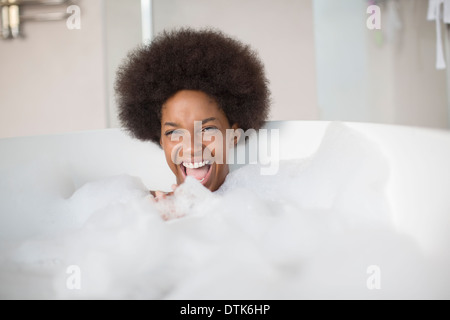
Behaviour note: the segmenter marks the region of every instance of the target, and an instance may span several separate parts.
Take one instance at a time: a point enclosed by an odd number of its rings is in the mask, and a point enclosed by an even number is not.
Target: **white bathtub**
[[[0,177],[3,181],[0,185],[0,191],[4,197],[13,197],[17,194],[17,203],[27,200],[20,197],[27,194],[26,190],[35,190],[35,194],[44,194],[48,190],[66,198],[87,182],[122,174],[140,177],[145,185],[150,189],[167,189],[175,181],[167,166],[161,148],[151,143],[145,143],[132,139],[125,133],[118,129],[95,131],[55,135],[4,139],[0,139]],[[386,159],[389,169],[389,175],[386,190],[390,209],[396,229],[400,232],[412,236],[419,244],[425,256],[436,263],[447,263],[450,250],[450,132],[400,126],[359,123],[344,123],[378,145]],[[267,129],[280,129],[280,159],[302,158],[310,156],[318,149],[329,122],[284,121],[286,122],[268,122]],[[0,205],[0,224],[0,239],[12,239],[33,236],[39,233],[32,227],[39,217],[24,220],[24,216],[10,216],[9,212],[14,211],[10,201],[3,201]],[[47,175],[58,178],[52,180],[51,185],[34,185],[34,175]],[[450,298],[450,289],[445,290],[441,287],[432,298]],[[18,174],[23,185],[19,186],[14,182]],[[313,297],[329,297],[324,293]],[[27,172],[19,172],[25,165]],[[17,292],[10,297],[21,296]],[[27,175],[31,182],[27,184]]]

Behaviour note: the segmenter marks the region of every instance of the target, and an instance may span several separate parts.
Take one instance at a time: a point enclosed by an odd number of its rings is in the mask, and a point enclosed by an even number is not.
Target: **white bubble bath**
[[[450,299],[450,228],[450,181],[448,172],[450,136],[447,132],[395,126],[314,122],[274,123],[269,125],[280,130],[280,161],[276,175],[261,175],[261,164],[235,166],[220,189],[212,194],[194,179],[188,178],[169,200],[155,203],[149,195],[148,189],[167,189],[173,182],[160,151],[156,146],[132,140],[119,130],[107,130],[75,134],[0,140],[0,150],[4,156],[0,164],[0,299]]]

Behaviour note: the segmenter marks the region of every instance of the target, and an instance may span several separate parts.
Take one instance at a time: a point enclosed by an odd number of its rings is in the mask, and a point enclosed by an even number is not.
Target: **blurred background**
[[[249,44],[257,51],[265,65],[272,93],[273,103],[270,120],[335,120],[394,124],[450,130],[450,49],[450,31],[444,15],[450,13],[450,2],[439,9],[445,13],[437,22],[430,19],[430,3],[440,2],[432,0],[227,0],[116,0],[40,1],[0,0],[1,9],[0,70],[0,138],[33,135],[50,134],[118,127],[117,110],[114,95],[114,82],[117,69],[130,50],[142,43],[148,43],[152,37],[165,29],[184,26],[199,27],[215,27]],[[373,15],[366,10],[373,4],[380,6],[381,29],[368,29],[367,22]],[[13,3],[19,8],[20,36],[7,28],[15,18],[10,15]],[[442,45],[447,68],[436,66],[438,44]],[[75,9],[68,10],[72,4],[80,8],[78,17]]]

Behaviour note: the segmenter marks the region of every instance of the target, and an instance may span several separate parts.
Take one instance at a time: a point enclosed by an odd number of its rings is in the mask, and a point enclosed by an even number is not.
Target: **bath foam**
[[[329,127],[318,151],[308,159],[294,159],[281,162],[278,174],[274,176],[261,176],[259,166],[249,165],[230,173],[221,189],[213,194],[190,176],[168,201],[155,203],[150,200],[146,188],[137,178],[124,175],[87,183],[68,197],[53,194],[52,214],[39,210],[43,223],[54,222],[53,226],[59,232],[51,232],[46,228],[38,228],[39,234],[27,237],[17,237],[0,244],[0,298],[137,299],[223,299],[374,298],[449,298],[449,278],[445,266],[439,271],[422,254],[415,242],[410,238],[394,231],[384,187],[390,173],[378,146],[343,125],[334,124]],[[77,266],[81,272],[81,290],[70,290],[67,286],[69,266]],[[369,266],[378,266],[381,271],[381,290],[368,289]],[[64,218],[55,218],[58,211]]]

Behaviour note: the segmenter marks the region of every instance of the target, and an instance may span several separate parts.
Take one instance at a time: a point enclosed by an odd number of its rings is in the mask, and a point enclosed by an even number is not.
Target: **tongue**
[[[186,168],[186,174],[187,176],[191,176],[198,180],[201,180],[206,177],[207,174],[210,166],[207,165],[200,168],[194,169]]]

